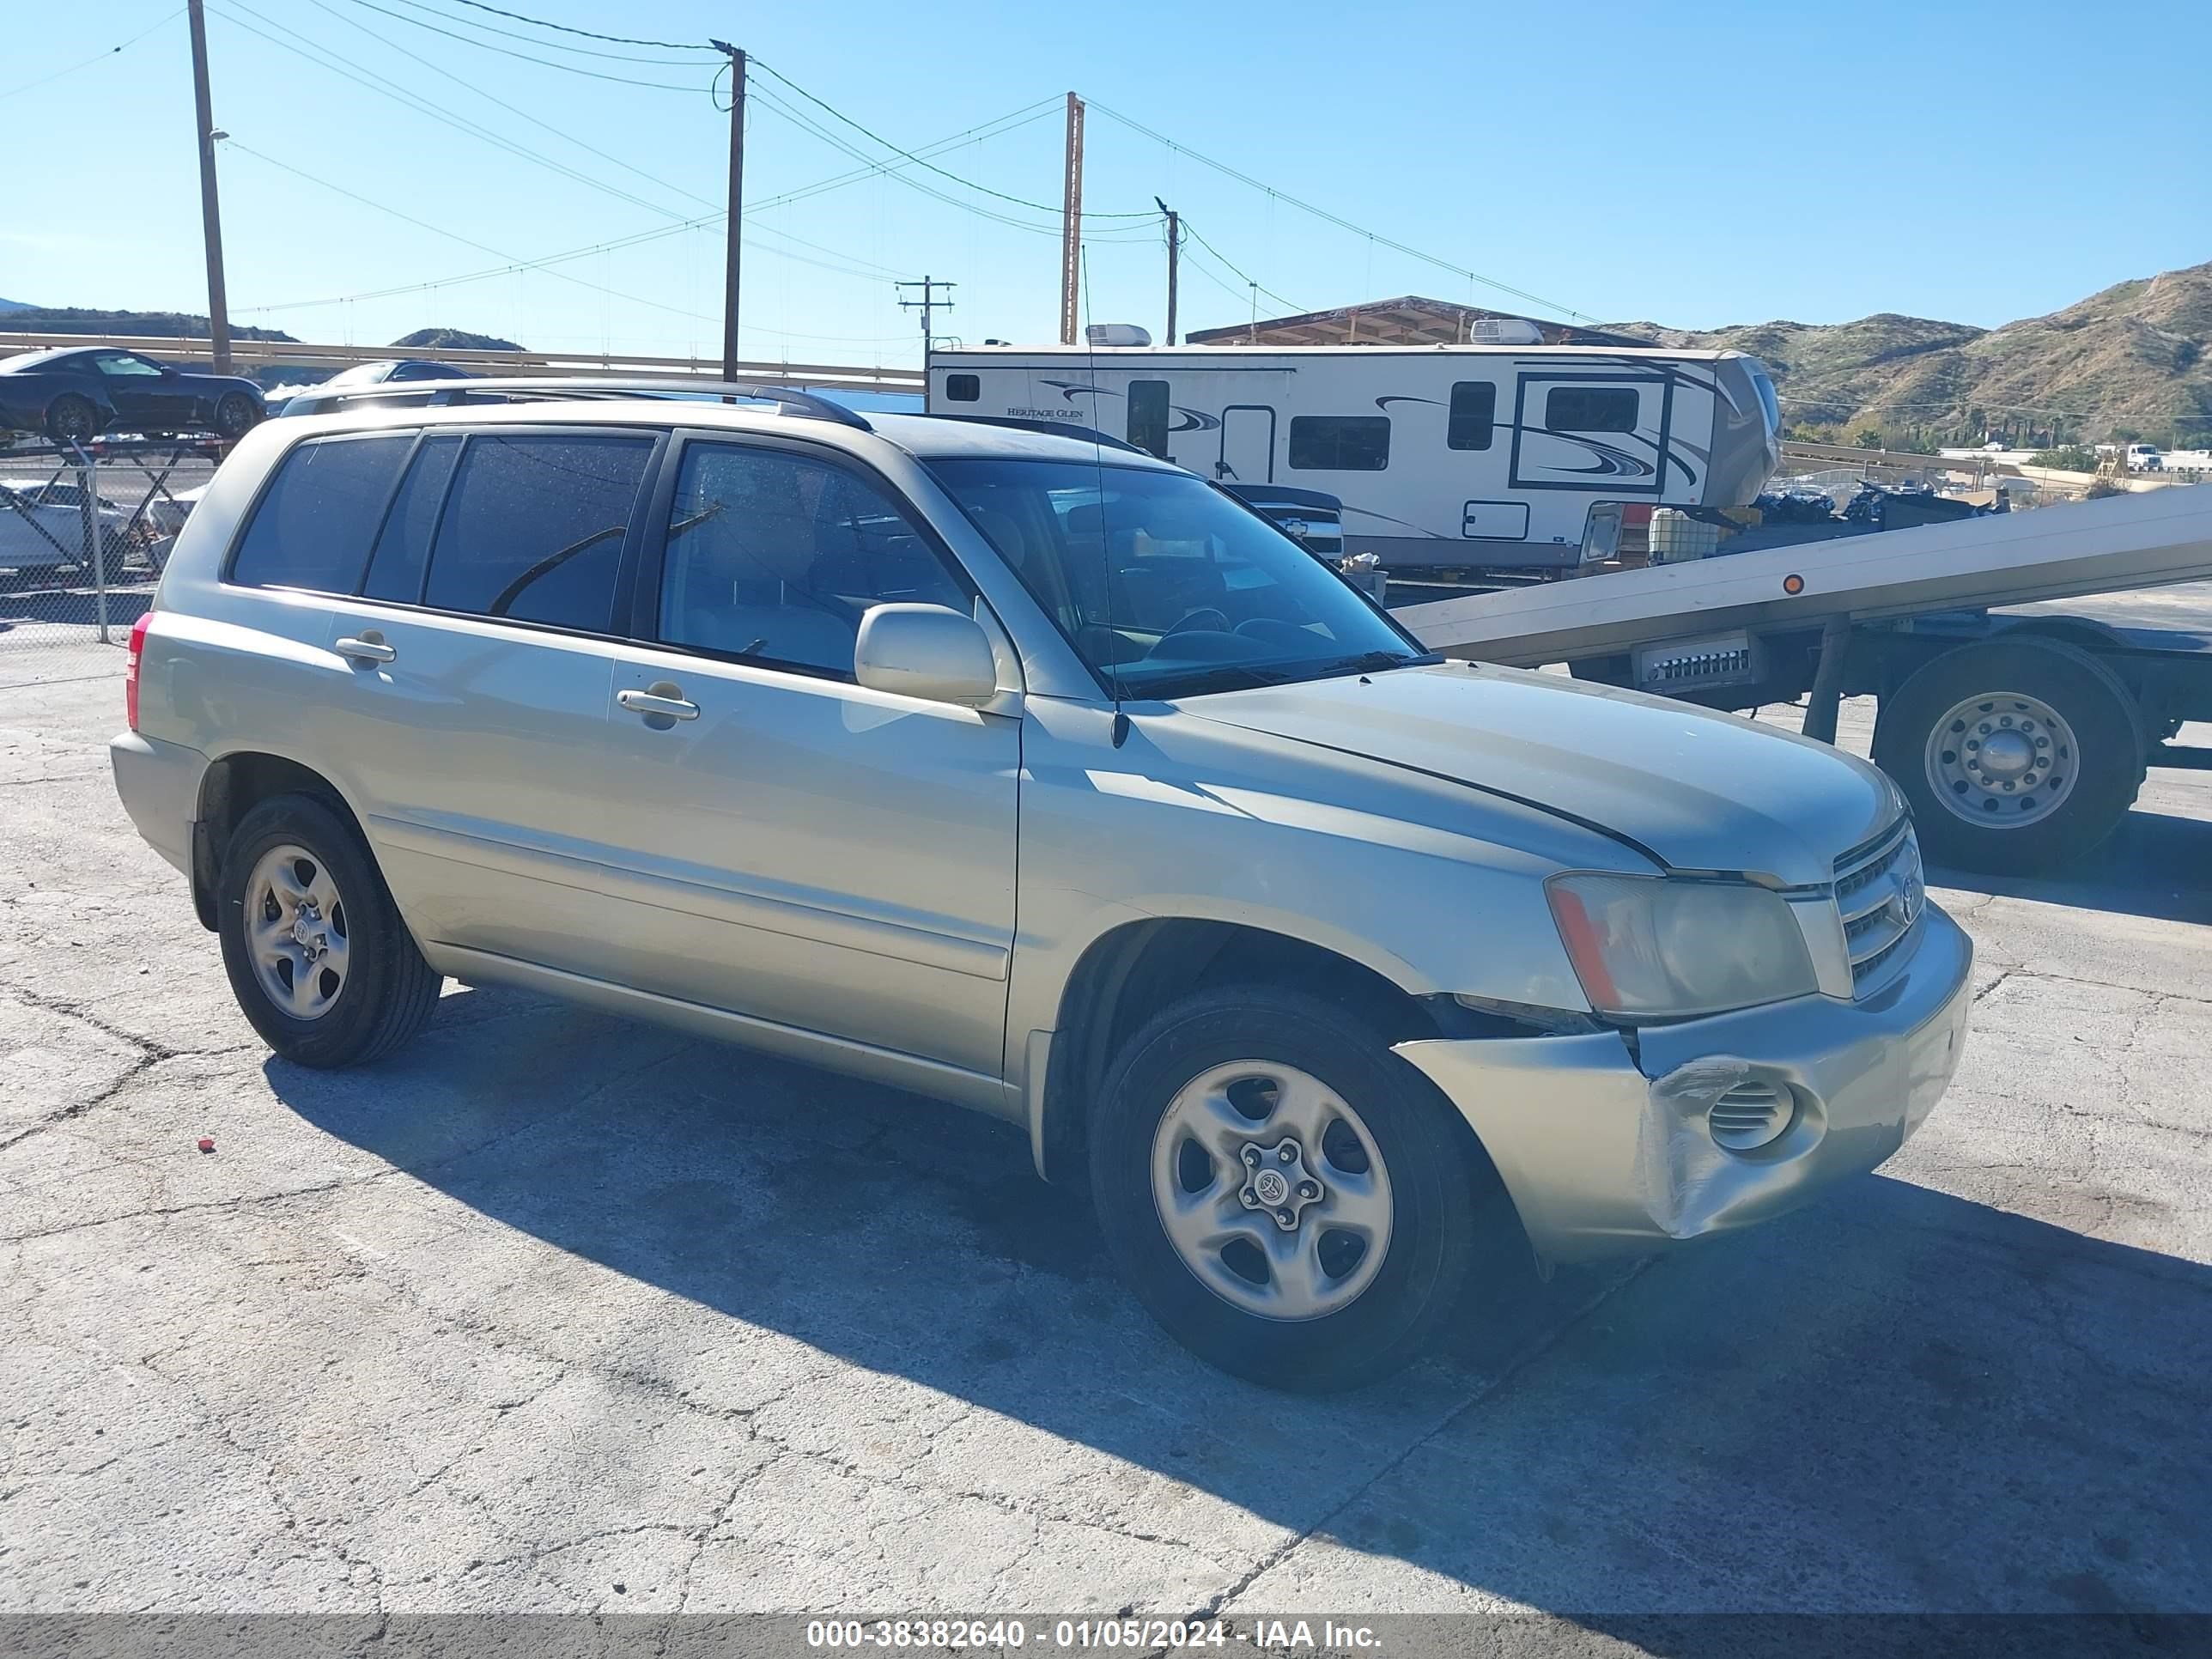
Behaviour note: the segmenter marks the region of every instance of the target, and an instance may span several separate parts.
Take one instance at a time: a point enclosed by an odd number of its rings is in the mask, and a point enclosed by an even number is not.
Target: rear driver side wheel
[[[46,420],[47,435],[59,444],[80,444],[91,439],[100,428],[97,410],[89,400],[76,393],[63,393],[48,406]]]
[[[1093,1197],[1110,1253],[1145,1306],[1179,1341],[1223,1370],[1275,1388],[1318,1392],[1354,1387],[1386,1376],[1415,1358],[1454,1309],[1477,1256],[1477,1205],[1496,1190],[1448,1102],[1356,1015],[1332,1001],[1254,985],[1196,995],[1162,1011],[1124,1046],[1091,1112],[1090,1147]]]
[[[436,1003],[441,980],[422,959],[372,860],[351,826],[325,802],[303,794],[266,800],[249,811],[230,840],[218,882],[220,933],[226,969],[241,1010],[274,1052],[304,1066],[337,1068],[375,1060],[416,1035]]]

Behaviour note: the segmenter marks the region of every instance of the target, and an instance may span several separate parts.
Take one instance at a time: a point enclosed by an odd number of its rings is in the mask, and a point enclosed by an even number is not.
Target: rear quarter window
[[[322,439],[300,444],[284,458],[257,504],[233,558],[228,580],[234,583],[350,595],[357,587],[413,436],[412,433],[362,438]]]

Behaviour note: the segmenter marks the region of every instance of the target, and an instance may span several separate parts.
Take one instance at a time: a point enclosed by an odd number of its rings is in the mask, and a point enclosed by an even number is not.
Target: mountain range
[[[1646,321],[1606,325],[1677,349],[1735,348],[1759,356],[1773,373],[1787,422],[1801,431],[1817,429],[1848,438],[1872,428],[1895,447],[1928,447],[1937,442],[1978,441],[1999,431],[2052,443],[2116,437],[2201,444],[2212,425],[2212,262],[2114,285],[2063,309],[1990,329],[1887,313],[1832,325],[1778,321],[1705,331],[1680,330]]]

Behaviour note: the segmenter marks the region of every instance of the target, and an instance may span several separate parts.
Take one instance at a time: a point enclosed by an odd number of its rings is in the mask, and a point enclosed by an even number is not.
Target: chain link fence
[[[64,445],[20,435],[0,451],[0,685],[32,684],[118,671],[131,624],[149,605],[169,550],[217,464],[219,451],[212,441],[118,439]]]

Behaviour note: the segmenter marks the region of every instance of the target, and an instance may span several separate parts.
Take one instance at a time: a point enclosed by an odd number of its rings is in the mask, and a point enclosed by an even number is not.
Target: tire
[[[230,392],[222,397],[216,406],[214,423],[217,434],[227,440],[234,440],[241,436],[260,421],[263,413],[252,398],[243,392]]]
[[[225,968],[242,1012],[275,1054],[300,1065],[321,1069],[346,1067],[380,1059],[416,1035],[437,1002],[441,980],[423,960],[368,852],[350,824],[326,803],[303,794],[265,800],[247,813],[230,839],[218,878],[218,922]],[[289,867],[295,885],[335,894],[336,902],[321,904],[308,933],[339,947],[319,959],[346,958],[334,990],[320,969],[307,1000],[320,1005],[304,1016],[271,994],[249,933],[249,904],[259,901],[264,864],[289,848],[306,855]],[[299,952],[293,951],[291,972],[276,978],[290,985],[300,982]]]
[[[1213,1365],[1267,1387],[1313,1393],[1353,1388],[1386,1377],[1413,1361],[1460,1300],[1475,1257],[1480,1204],[1503,1196],[1449,1103],[1352,1012],[1314,996],[1250,985],[1198,994],[1161,1011],[1127,1042],[1112,1064],[1089,1121],[1090,1178],[1108,1250],[1139,1300],[1170,1335]],[[1236,1225],[1287,1249],[1304,1246],[1316,1219],[1345,1213],[1358,1176],[1344,1173],[1366,1158],[1365,1146],[1380,1156],[1366,1174],[1369,1192],[1383,1188],[1388,1237],[1376,1263],[1364,1251],[1333,1280],[1334,1302],[1272,1317],[1244,1304],[1274,1296],[1282,1286],[1248,1282],[1253,1263],[1265,1261],[1256,1243],[1224,1246],[1200,1271],[1170,1237],[1158,1182],[1170,1180],[1177,1192],[1213,1191]],[[1278,1094],[1281,1114],[1254,1121],[1260,1178],[1273,1169],[1299,1182],[1330,1182],[1285,1237],[1270,1233],[1273,1217],[1230,1190],[1248,1177],[1229,1158],[1171,1150],[1188,1092],[1266,1107],[1272,1083],[1255,1089],[1247,1072],[1317,1083],[1332,1112],[1351,1107],[1366,1139],[1340,1121],[1328,1127],[1318,1158],[1298,1135],[1297,1163],[1273,1162],[1293,1114]],[[1320,1225],[1311,1236],[1316,1259],[1332,1272],[1342,1265],[1347,1237]],[[1232,1139],[1243,1134],[1242,1120],[1223,1132]]]
[[[89,441],[102,427],[96,408],[89,400],[76,393],[64,393],[56,398],[47,408],[45,424],[47,435],[58,444],[76,444]]]
[[[2108,665],[2075,645],[2045,638],[1980,641],[1952,649],[1920,667],[1881,704],[1872,754],[1910,801],[1923,850],[1932,860],[1988,873],[2020,874],[2058,868],[2087,855],[2118,827],[2143,783],[2148,743],[2136,701]],[[2016,720],[2033,727],[2039,757],[2018,793],[1996,791],[1984,774],[1960,774],[1959,767],[1974,763],[1966,751],[1986,726],[2000,735]],[[1960,739],[1955,749],[1937,743],[1946,734]],[[2075,766],[2070,775],[2062,770],[2062,754]],[[2016,813],[2041,812],[2029,822]]]

